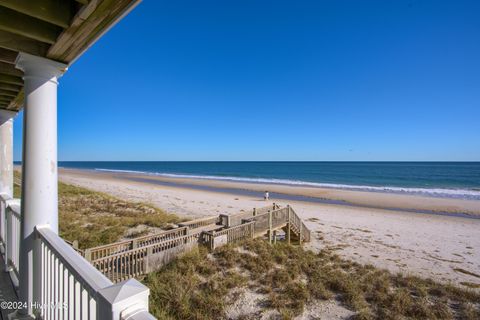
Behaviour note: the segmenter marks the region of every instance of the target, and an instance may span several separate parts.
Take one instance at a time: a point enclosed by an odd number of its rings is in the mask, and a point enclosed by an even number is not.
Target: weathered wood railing
[[[254,221],[255,223],[254,229],[256,235],[264,234],[267,230],[274,229],[284,226],[288,221],[288,207],[277,209],[274,210],[265,212],[265,213],[259,214],[245,221]]]
[[[117,282],[146,274],[157,268],[159,268],[173,259],[175,255],[188,249],[199,243],[200,233],[192,233],[149,245],[135,248],[125,251],[91,260],[92,265],[94,266],[112,281]]]
[[[255,216],[264,214],[265,213],[279,209],[280,209],[280,206],[274,203],[272,205],[260,208],[255,208],[251,210],[229,215],[225,214],[220,214],[220,223],[226,227],[230,227],[234,226],[239,225],[243,222],[243,220],[249,219]]]
[[[183,236],[187,234],[187,227],[182,227],[173,229],[160,232],[152,235],[148,235],[128,240],[118,242],[106,245],[99,246],[91,248],[85,250],[85,258],[88,260],[97,260],[101,258],[124,252],[133,249],[140,247],[143,247],[173,239]]]
[[[85,255],[84,250],[80,249],[78,246],[78,241],[74,240],[76,241],[72,241],[66,240],[64,238],[64,241],[72,247],[76,252],[82,256],[84,256]]]
[[[267,206],[259,208],[255,208],[254,211],[255,211],[255,215],[261,215],[259,214],[267,213],[269,211],[273,211],[281,208],[280,207],[278,204],[274,203],[270,206]]]
[[[92,248],[85,249],[84,254],[85,258],[89,261],[108,256],[122,252],[132,249],[132,240],[125,240],[127,241],[122,241],[106,245],[99,246]]]
[[[184,222],[177,224],[181,227],[186,227],[190,229],[194,229],[219,223],[219,218],[218,216],[214,216],[212,217],[207,217]]]
[[[254,227],[255,221],[250,221],[252,222],[247,222],[240,225],[218,231],[213,231],[216,236],[219,236],[226,235],[228,243],[229,243],[244,239],[253,238],[254,234]]]
[[[232,243],[243,240],[247,239],[254,238],[255,233],[254,229],[255,221],[249,221],[242,224],[218,231],[210,231],[202,233],[202,241],[208,248],[212,250],[220,246],[228,243]]]
[[[287,229],[288,241],[290,238],[290,231],[297,235],[300,242],[310,241],[310,231],[292,208],[289,206],[282,208],[274,204],[273,206],[254,211],[254,216],[244,212],[235,215],[230,219],[223,218],[223,221],[235,225],[228,228],[214,232],[205,232],[202,237],[202,241],[211,249],[213,249],[224,244],[236,241],[241,238],[246,239],[262,236],[267,233],[270,239],[275,235],[278,229]],[[242,217],[240,224],[237,224],[236,219]],[[222,238],[223,234],[228,236]],[[245,219],[245,216],[250,217]]]
[[[293,209],[292,207],[288,206],[286,207],[289,208],[290,213],[289,218],[289,222],[291,223],[291,227],[297,231],[300,235],[302,237],[302,241],[309,242],[311,239],[311,233],[302,220],[296,213]]]

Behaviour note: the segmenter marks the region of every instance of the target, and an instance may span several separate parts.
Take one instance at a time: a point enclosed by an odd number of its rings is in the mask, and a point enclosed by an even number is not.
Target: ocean
[[[480,200],[480,162],[164,162],[160,161],[148,162],[72,162],[60,161],[59,167],[101,171],[138,173],[171,177],[179,177],[247,182],[281,184],[285,185],[336,188],[354,190],[426,195],[436,197],[459,198]]]

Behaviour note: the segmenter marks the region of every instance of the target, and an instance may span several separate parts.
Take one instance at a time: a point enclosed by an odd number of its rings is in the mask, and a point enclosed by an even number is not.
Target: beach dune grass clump
[[[115,198],[106,194],[75,186],[59,182],[59,225],[61,237],[69,241],[78,240],[80,248],[88,248],[118,241],[127,236],[139,236],[144,233],[148,232],[149,228],[154,231],[157,228],[164,228],[173,223],[181,221],[176,215],[166,213],[163,211],[148,204],[127,201]],[[142,233],[127,233],[133,228],[139,226],[144,226]]]
[[[391,274],[387,271],[341,259],[333,251],[325,250],[317,253],[295,246],[291,246],[281,243],[272,246],[262,240],[258,239],[245,242],[238,246],[228,245],[220,248],[210,254],[203,248],[188,253],[156,272],[150,274],[143,280],[151,290],[151,310],[160,319],[226,319],[228,306],[238,299],[242,291],[249,290],[264,297],[260,307],[266,310],[274,310],[273,319],[291,319],[303,313],[307,305],[320,301],[335,299],[343,306],[355,312],[353,319],[480,319],[480,295],[474,291],[461,289],[453,286],[411,276]],[[246,314],[243,319],[257,319],[259,314],[251,315]]]
[[[153,230],[167,227],[171,224],[180,222],[179,218],[175,215],[167,213],[149,204],[122,200],[106,194],[77,186],[59,182],[58,186],[59,200],[59,232],[61,237],[66,240],[73,241],[77,240],[80,248],[84,249],[115,242],[127,237],[136,237]],[[21,189],[18,184],[14,184],[14,196],[18,199],[21,195]],[[21,174],[16,170],[14,178],[21,179]],[[135,227],[144,226],[138,231],[132,231]]]

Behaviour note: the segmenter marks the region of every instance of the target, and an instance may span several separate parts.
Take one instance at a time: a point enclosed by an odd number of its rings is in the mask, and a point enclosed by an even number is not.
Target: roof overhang
[[[17,112],[22,108],[24,99],[23,88],[23,72],[15,68],[15,62],[19,52],[23,52],[70,65],[117,22],[138,4],[142,0],[4,0],[0,0],[0,109]]]

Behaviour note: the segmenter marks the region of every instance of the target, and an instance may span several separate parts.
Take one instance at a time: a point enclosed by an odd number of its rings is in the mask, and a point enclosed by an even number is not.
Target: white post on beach
[[[11,198],[13,197],[13,118],[16,114],[15,112],[4,110],[0,110],[0,194],[3,194]]]
[[[19,53],[16,62],[16,67],[24,71],[25,97],[24,106],[22,176],[21,223],[20,259],[19,274],[19,301],[28,303],[28,309],[18,310],[22,314],[32,314],[31,303],[38,302],[41,288],[40,259],[39,240],[35,240],[34,228],[38,225],[48,225],[53,232],[58,233],[58,192],[57,169],[57,93],[58,79],[66,70],[66,65],[58,62],[24,53]]]

